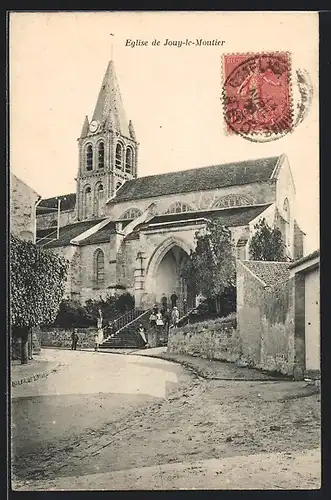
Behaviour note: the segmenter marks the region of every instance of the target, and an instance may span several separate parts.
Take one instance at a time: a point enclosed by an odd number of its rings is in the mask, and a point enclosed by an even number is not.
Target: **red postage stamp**
[[[290,80],[290,55],[286,52],[273,52],[275,53],[243,54],[223,55],[223,104],[227,130],[229,134],[235,133],[245,137],[258,135],[262,138],[268,136],[283,135],[292,129],[291,85]]]

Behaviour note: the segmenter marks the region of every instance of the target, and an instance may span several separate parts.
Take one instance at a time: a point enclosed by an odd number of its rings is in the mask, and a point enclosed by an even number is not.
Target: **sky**
[[[127,117],[133,121],[139,145],[138,176],[142,176],[248,159],[287,154],[296,186],[296,217],[301,228],[306,232],[305,254],[319,247],[319,154],[318,77],[318,14],[311,12],[124,12],[70,12],[32,13],[10,13],[10,54],[10,167],[14,173],[45,198],[76,191],[75,179],[78,167],[78,139],[86,114],[91,118],[108,61],[113,58]],[[265,143],[253,143],[239,136],[226,134],[221,98],[222,79],[221,54],[283,50],[290,51],[293,75],[296,68],[305,69],[309,74],[314,90],[313,102],[305,119],[293,132],[280,139]],[[183,46],[164,44],[167,39],[174,43],[187,39],[219,40],[219,46]],[[160,46],[152,45],[153,39],[160,40]],[[139,41],[133,48],[128,40]]]

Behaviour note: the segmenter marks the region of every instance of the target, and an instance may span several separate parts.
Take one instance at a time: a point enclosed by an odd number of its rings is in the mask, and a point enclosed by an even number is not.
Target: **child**
[[[94,351],[97,352],[99,347],[99,336],[98,332],[97,332],[94,337],[94,343],[95,343],[94,347]]]

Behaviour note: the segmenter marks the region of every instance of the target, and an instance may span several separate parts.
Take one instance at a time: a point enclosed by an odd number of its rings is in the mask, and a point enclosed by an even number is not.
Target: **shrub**
[[[183,333],[196,333],[200,332],[204,330],[210,330],[214,331],[223,330],[224,326],[228,325],[236,329],[236,313],[232,313],[227,316],[222,318],[216,318],[187,325],[177,330]]]

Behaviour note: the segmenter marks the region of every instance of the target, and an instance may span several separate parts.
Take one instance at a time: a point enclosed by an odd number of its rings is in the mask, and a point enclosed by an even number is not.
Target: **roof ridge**
[[[76,192],[71,192],[73,193],[68,193],[61,195],[57,195],[51,196],[47,198],[44,198],[43,196],[42,201],[52,200],[51,199],[61,198],[72,195],[76,195]]]
[[[244,160],[237,161],[235,160],[224,163],[213,164],[211,165],[207,165],[199,167],[193,167],[188,169],[182,170],[177,170],[167,172],[163,172],[158,174],[153,174],[140,177],[126,181],[127,183],[132,181],[136,181],[140,179],[144,179],[154,177],[160,177],[164,175],[186,172],[202,170],[207,168],[218,167],[224,167],[236,164],[240,165],[241,164],[251,162],[255,162],[261,160],[269,160],[279,158],[283,155],[278,155],[276,156],[271,156],[261,157]]]

